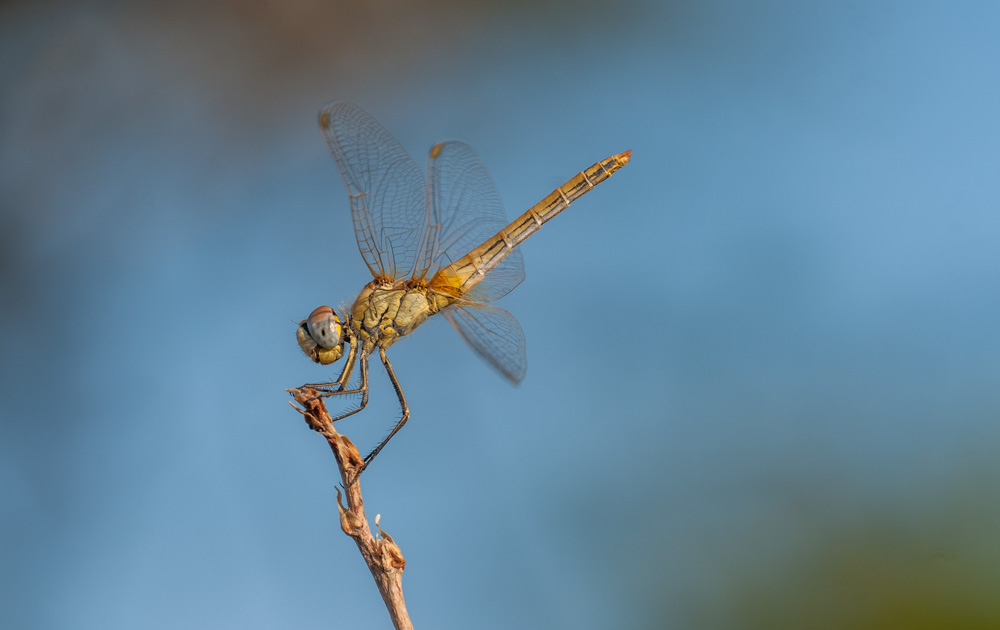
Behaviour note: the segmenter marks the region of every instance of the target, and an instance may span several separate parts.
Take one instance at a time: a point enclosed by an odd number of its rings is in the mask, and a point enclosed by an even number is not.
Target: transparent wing
[[[336,164],[343,178],[349,194],[356,236],[360,251],[374,277],[394,280],[412,273],[427,222],[426,191],[420,169],[394,138],[373,118],[353,103],[340,101],[329,104],[320,113],[320,124]]]
[[[524,336],[521,328],[514,316],[502,308],[480,304],[457,303],[441,312],[476,352],[514,384],[518,384],[524,377],[526,370],[526,357]]]
[[[508,222],[496,187],[483,164],[472,148],[462,142],[447,142],[434,146],[429,155],[427,184],[429,204],[429,223],[417,265],[417,275],[426,270],[435,271],[452,263],[497,234]],[[477,302],[489,302],[506,295],[524,279],[523,259],[519,250],[515,250],[492,270],[464,299]]]

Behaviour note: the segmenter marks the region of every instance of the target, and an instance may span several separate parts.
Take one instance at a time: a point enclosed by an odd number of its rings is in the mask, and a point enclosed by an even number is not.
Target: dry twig
[[[396,630],[413,630],[405,605],[401,583],[405,560],[398,545],[379,527],[379,516],[376,516],[376,525],[381,535],[377,538],[373,537],[365,515],[359,476],[364,464],[362,457],[350,439],[336,431],[325,406],[324,399],[316,397],[316,392],[309,389],[288,389],[293,397],[303,408],[291,405],[304,416],[309,427],[324,436],[331,448],[338,464],[347,501],[346,509],[341,503],[342,493],[337,488],[337,500],[342,530],[355,541],[376,583]]]

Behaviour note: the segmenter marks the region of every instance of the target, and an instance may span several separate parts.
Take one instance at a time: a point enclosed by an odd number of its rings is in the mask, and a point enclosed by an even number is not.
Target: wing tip
[[[356,110],[361,110],[357,105],[350,101],[342,99],[338,99],[330,102],[321,108],[319,115],[319,124],[322,130],[330,130],[333,120],[333,115],[339,110],[347,108],[352,108]]]
[[[523,366],[517,373],[504,369],[500,369],[503,376],[514,386],[519,386],[523,380],[526,374],[526,366]]]

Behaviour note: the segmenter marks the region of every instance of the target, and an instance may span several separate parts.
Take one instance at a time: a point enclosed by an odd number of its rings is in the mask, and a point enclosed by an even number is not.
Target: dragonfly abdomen
[[[429,283],[430,288],[458,297],[468,292],[521,243],[540,229],[542,225],[558,215],[574,201],[594,188],[629,162],[631,150],[608,158],[579,173],[547,196],[479,246],[452,264],[439,270]]]

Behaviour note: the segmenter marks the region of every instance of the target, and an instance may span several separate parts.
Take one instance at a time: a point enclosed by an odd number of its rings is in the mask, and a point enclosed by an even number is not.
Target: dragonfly
[[[515,385],[523,379],[527,365],[523,330],[510,312],[491,304],[514,289],[525,277],[519,245],[546,223],[629,162],[631,151],[610,156],[577,174],[508,224],[496,187],[480,159],[470,146],[456,140],[437,144],[430,149],[426,177],[394,137],[372,117],[352,102],[336,101],[322,109],[318,122],[347,189],[358,248],[374,280],[365,285],[350,308],[317,307],[296,329],[298,345],[311,360],[325,366],[347,357],[336,381],[302,385],[322,397],[361,395],[360,405],[334,417],[334,422],[362,411],[369,402],[369,357],[377,352],[398,398],[401,416],[389,434],[364,459],[363,471],[408,421],[411,413],[386,350],[434,315],[441,314],[482,358]],[[356,365],[360,366],[360,382],[352,387],[351,378]]]

